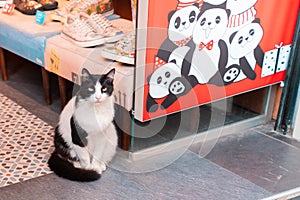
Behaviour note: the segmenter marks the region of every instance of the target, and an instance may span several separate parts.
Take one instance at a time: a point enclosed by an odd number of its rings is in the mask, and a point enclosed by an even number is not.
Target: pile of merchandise
[[[57,21],[62,23],[62,29],[61,36],[65,39],[80,47],[93,47],[105,44],[102,52],[102,56],[108,59],[117,61],[128,64],[134,65],[135,51],[135,31],[126,34],[112,23],[106,18],[113,15],[113,9],[112,0],[72,0],[60,2],[63,5],[58,6],[58,2],[55,0],[13,0],[17,10],[24,14],[31,15],[36,15],[37,10],[44,11],[54,10],[49,13],[51,21]]]
[[[95,13],[95,12],[90,15],[83,12],[76,15],[72,14],[67,15],[67,16],[62,29],[62,35],[65,39],[69,40],[75,44],[82,47],[91,47],[104,44],[105,43],[109,43],[116,42],[122,38],[124,34],[121,30],[111,24],[109,20],[105,18],[102,14]]]
[[[94,12],[107,16],[113,14],[113,8],[112,1],[110,0],[71,0],[67,2],[67,3],[60,7],[52,13],[51,14],[51,19],[55,21],[57,21],[64,22],[68,14],[72,14],[75,15],[84,12],[90,15]]]
[[[37,10],[44,11],[53,10],[57,8],[58,6],[58,2],[55,0],[19,0],[15,0],[14,2],[16,10],[17,10],[24,14],[29,15],[35,15]]]
[[[133,65],[135,56],[135,31],[125,34],[118,28],[113,25],[106,17],[112,14],[112,5],[107,1],[105,6],[102,6],[98,3],[105,3],[105,1],[93,0],[70,0],[69,2],[51,13],[51,19],[55,21],[59,21],[63,23],[62,34],[61,34],[63,38],[70,41],[76,45],[82,47],[91,47],[106,44],[102,52],[102,56],[109,59]]]

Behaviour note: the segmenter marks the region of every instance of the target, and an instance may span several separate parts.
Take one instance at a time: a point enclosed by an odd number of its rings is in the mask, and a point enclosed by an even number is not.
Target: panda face
[[[177,11],[175,11],[169,21],[168,34],[170,40],[173,41],[180,41],[185,39],[191,36],[194,28],[195,23],[196,25],[196,20],[199,13],[200,12],[198,7],[193,5],[191,5],[183,8]]]
[[[222,38],[222,37],[226,31],[228,22],[228,16],[226,10],[219,8],[215,8],[207,10],[200,16],[200,17],[197,21],[197,23],[194,29],[193,35],[193,39],[196,44],[200,44],[200,42],[204,42],[206,43],[212,40],[216,41]]]
[[[260,24],[258,23],[252,23],[247,25],[242,28],[236,33],[232,39],[230,47],[230,53],[232,58],[240,58],[245,56],[254,50],[259,44],[263,36],[263,30]]]
[[[244,12],[254,6],[257,1],[258,0],[227,0],[226,5],[226,9],[229,9],[231,11],[231,15],[236,15]]]
[[[149,93],[152,98],[162,98],[168,95],[169,93],[169,89],[170,85],[174,79],[180,77],[181,71],[176,64],[172,63],[168,63],[160,67],[155,71],[153,73],[149,81]]]
[[[191,48],[187,46],[181,46],[183,47],[179,47],[174,50],[173,51],[170,55],[168,61],[170,63],[174,63],[180,68],[182,67],[183,61],[185,57],[185,56],[189,50]]]

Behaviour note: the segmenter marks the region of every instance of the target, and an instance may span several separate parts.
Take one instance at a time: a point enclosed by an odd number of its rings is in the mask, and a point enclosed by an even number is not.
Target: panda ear
[[[193,6],[197,6],[195,7],[199,8],[199,3],[194,3]]]
[[[226,9],[226,14],[227,12],[228,18],[229,18],[231,11],[230,9]]]
[[[231,45],[233,39],[235,36],[237,32],[238,31],[235,32],[231,35],[229,39]]]
[[[260,18],[256,18],[251,22],[254,23],[260,23]]]
[[[174,10],[172,11],[170,11],[168,15],[168,20],[169,22],[176,11]]]
[[[221,8],[226,9],[226,1],[223,2],[223,3],[219,5],[220,7]]]
[[[177,64],[175,59],[172,59],[172,60],[168,62],[171,63]]]

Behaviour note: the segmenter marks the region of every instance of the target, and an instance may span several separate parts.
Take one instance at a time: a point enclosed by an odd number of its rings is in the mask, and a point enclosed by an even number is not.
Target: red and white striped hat
[[[203,0],[178,0],[177,10],[181,9],[185,7],[190,6],[196,3],[200,4],[199,5],[199,10],[202,6],[203,2]]]
[[[254,6],[244,12],[236,15],[231,15],[229,18],[228,23],[228,27],[236,27],[246,23],[246,22],[253,21],[255,19],[256,11],[254,7]]]

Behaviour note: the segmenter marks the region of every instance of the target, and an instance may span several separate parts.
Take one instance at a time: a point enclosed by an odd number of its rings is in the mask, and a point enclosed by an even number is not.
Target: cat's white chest
[[[105,129],[106,129],[108,125],[112,122],[113,118],[113,110],[110,106],[106,104],[101,105],[83,104],[85,105],[80,105],[75,112],[75,118],[78,123],[85,131],[91,134],[97,134],[101,133]]]

